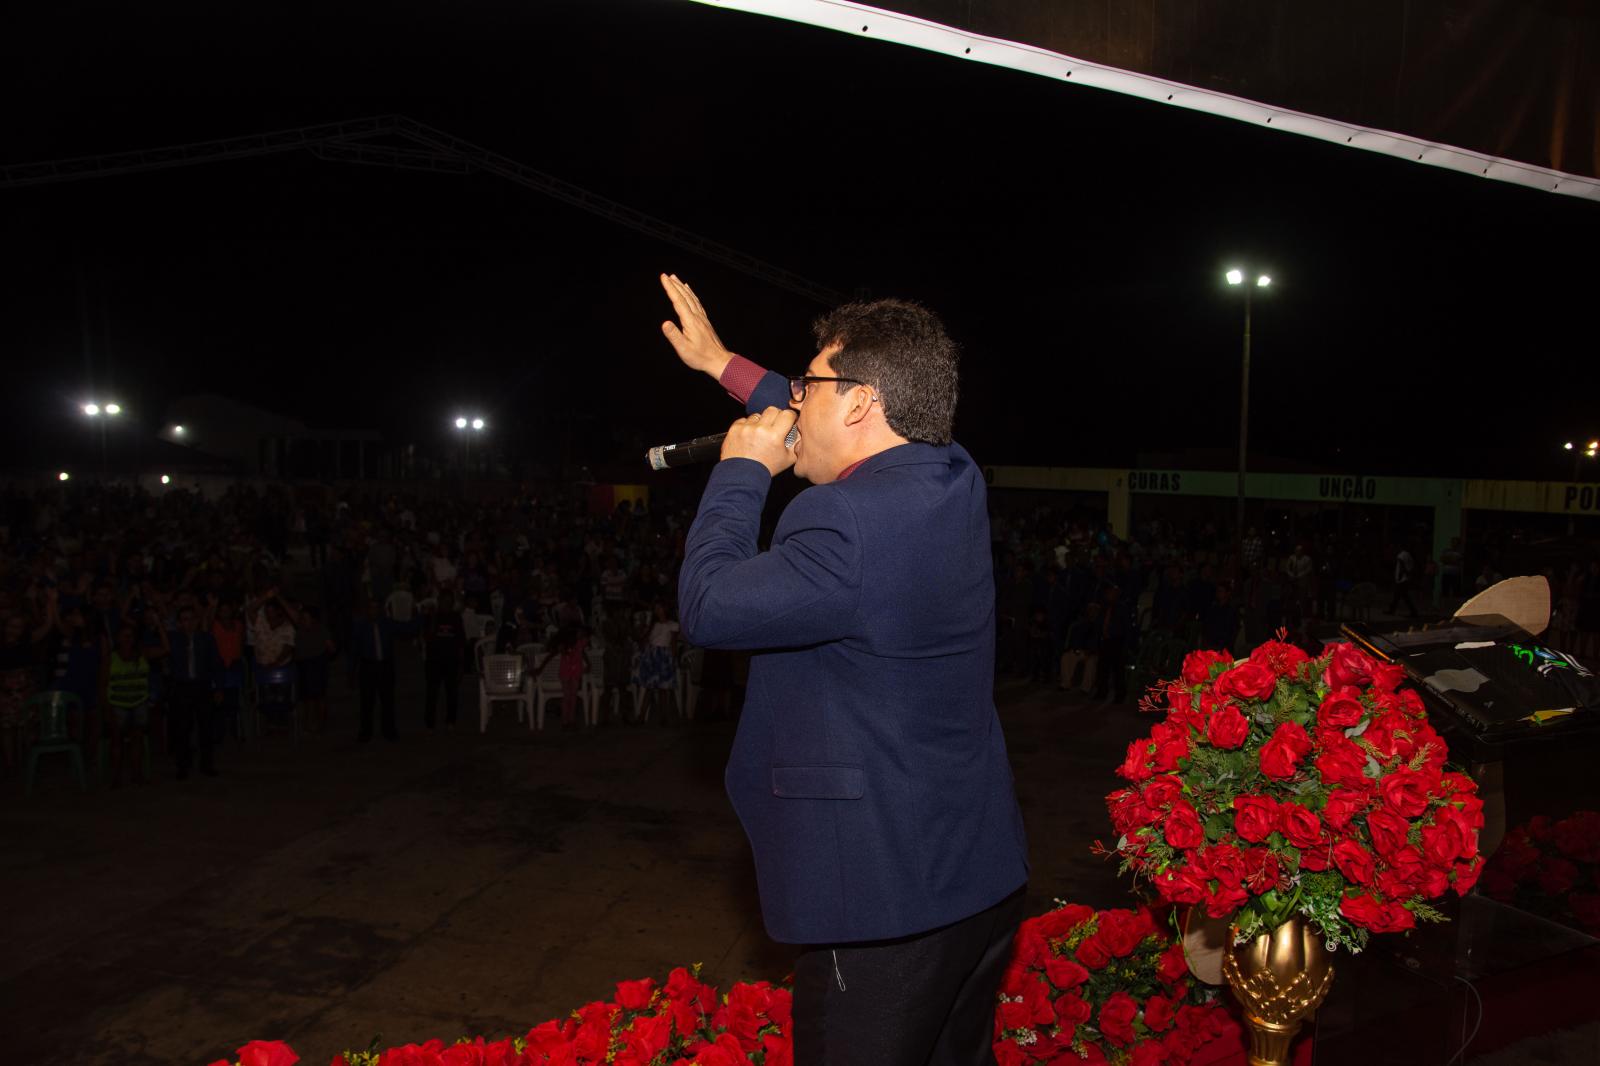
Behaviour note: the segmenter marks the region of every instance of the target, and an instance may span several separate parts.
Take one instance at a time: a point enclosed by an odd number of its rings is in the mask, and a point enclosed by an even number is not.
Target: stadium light
[[[163,474],[160,478],[160,482],[162,485],[166,485],[170,484],[171,479],[169,475]]]
[[[88,403],[83,405],[82,410],[86,416],[93,417],[100,415],[101,409],[99,405],[95,403]]]
[[[482,431],[485,427],[485,421],[481,418],[475,418],[472,422],[472,428],[476,431]]]
[[[115,416],[120,414],[122,410],[119,404],[113,402],[105,405],[104,410],[108,416]]]
[[[178,424],[180,425],[174,425],[173,432],[175,436],[182,436],[186,433],[184,425]]]
[[[1242,283],[1244,277],[1243,272],[1237,269],[1231,269],[1227,271],[1225,276],[1229,285],[1238,285]]]
[[[1235,544],[1242,554],[1245,525],[1245,497],[1251,344],[1251,296],[1253,288],[1267,288],[1273,279],[1266,273],[1257,274],[1254,287],[1244,285],[1246,271],[1239,266],[1226,270],[1225,278],[1229,286],[1243,286],[1244,298],[1244,314],[1239,435],[1238,474],[1236,496],[1236,519]]]
[[[70,480],[70,473],[63,471],[58,474],[58,481],[65,482]]]
[[[455,428],[461,430],[467,428],[468,420],[463,417],[457,417],[454,421]]]

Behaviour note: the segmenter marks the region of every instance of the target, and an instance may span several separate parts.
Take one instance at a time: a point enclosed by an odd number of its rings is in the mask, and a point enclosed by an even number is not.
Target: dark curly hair
[[[949,444],[958,393],[958,349],[936,314],[914,302],[892,299],[845,304],[817,320],[813,326],[819,352],[837,343],[841,349],[830,358],[834,374],[868,383],[877,389],[889,427],[907,440],[935,444]],[[852,387],[843,381],[836,386],[841,393]]]

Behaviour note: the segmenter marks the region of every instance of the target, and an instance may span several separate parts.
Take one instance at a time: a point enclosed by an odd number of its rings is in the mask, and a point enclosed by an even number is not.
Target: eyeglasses
[[[804,402],[809,386],[814,383],[840,382],[866,386],[868,383],[855,379],[840,377],[832,377],[801,375],[787,378],[792,400],[797,403]]]

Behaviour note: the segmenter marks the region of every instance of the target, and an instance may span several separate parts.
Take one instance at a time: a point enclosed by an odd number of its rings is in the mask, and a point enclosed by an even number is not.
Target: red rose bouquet
[[[1542,815],[1512,829],[1490,859],[1482,877],[1481,890],[1490,897],[1560,920],[1600,937],[1600,812],[1584,809],[1558,821]]]
[[[1139,1066],[1187,1063],[1199,1047],[1237,1028],[1237,1022],[1190,978],[1181,946],[1149,909],[1095,911],[1087,906],[1063,904],[1056,909],[1023,922],[1016,935],[1014,955],[1001,982],[993,1048],[1000,1066],[1039,1063],[1112,1063]]]
[[[1401,667],[1378,662],[1354,646],[1340,643],[1315,660],[1293,645],[1272,640],[1238,663],[1226,652],[1195,651],[1184,660],[1181,677],[1154,689],[1145,709],[1166,711],[1149,735],[1132,743],[1118,772],[1131,785],[1106,797],[1126,869],[1148,878],[1165,902],[1202,907],[1213,918],[1233,917],[1240,941],[1271,930],[1298,913],[1320,928],[1330,946],[1361,950],[1370,932],[1400,931],[1443,916],[1427,902],[1453,889],[1464,896],[1483,867],[1476,848],[1483,808],[1469,777],[1446,769],[1447,745],[1429,725],[1418,693],[1401,687]]]

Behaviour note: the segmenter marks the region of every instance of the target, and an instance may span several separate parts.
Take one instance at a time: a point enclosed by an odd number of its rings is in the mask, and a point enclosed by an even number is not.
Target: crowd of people
[[[359,740],[396,739],[402,727],[430,730],[458,725],[461,688],[478,672],[478,651],[524,652],[535,677],[550,669],[561,681],[561,729],[584,727],[579,688],[585,676],[600,694],[601,723],[677,722],[683,646],[673,601],[693,499],[595,509],[583,486],[518,494],[479,505],[443,498],[238,484],[217,495],[77,484],[35,494],[9,489],[0,500],[0,756],[9,775],[39,731],[41,699],[62,703],[68,730],[113,784],[145,774],[147,750],[168,759],[177,777],[217,773],[216,747],[254,723],[267,730],[326,730],[330,671],[344,668],[359,694]],[[1467,596],[1501,577],[1489,558],[1469,572],[1459,543],[1422,564],[1405,544],[1361,552],[1332,538],[1291,539],[1251,528],[1240,545],[1217,525],[1150,521],[1120,539],[1108,526],[1050,507],[996,507],[992,516],[999,675],[1058,686],[1074,696],[1121,704],[1174,655],[1194,646],[1243,650],[1279,631],[1316,653],[1365,581],[1402,617],[1431,607],[1436,583],[1445,598]],[[1600,654],[1600,561],[1549,570],[1555,608],[1551,640],[1581,655]],[[743,656],[706,651],[695,658],[700,707],[714,716],[737,712]],[[398,707],[398,694],[421,690],[416,706]]]
[[[1468,597],[1500,581],[1500,540],[1470,563],[1459,536],[1433,560],[1406,542],[1388,544],[1249,528],[1242,539],[1215,523],[1150,520],[1120,539],[1109,526],[1048,506],[995,507],[991,524],[997,562],[999,649],[996,671],[1103,702],[1126,703],[1133,686],[1171,675],[1183,651],[1199,647],[1243,652],[1280,632],[1311,654],[1318,654],[1345,618],[1381,616],[1410,620],[1449,613]],[[1551,641],[1582,656],[1600,653],[1600,561],[1569,561],[1539,567],[1552,589]]]
[[[61,707],[68,730],[115,785],[144,776],[147,750],[170,757],[176,777],[217,773],[216,746],[256,724],[266,730],[327,729],[329,672],[344,664],[360,695],[360,741],[398,738],[401,720],[429,729],[457,725],[461,686],[476,673],[479,651],[525,651],[533,672],[550,667],[562,683],[562,727],[580,726],[578,684],[603,648],[602,722],[632,723],[641,716],[676,725],[680,641],[675,615],[676,571],[690,510],[620,506],[594,515],[584,492],[532,493],[481,505],[403,495],[342,495],[270,485],[236,485],[218,495],[85,484],[34,494],[9,489],[0,500],[0,618],[0,735],[4,772],[14,773],[29,741],[39,736],[44,699]],[[420,674],[421,707],[397,709],[397,679],[408,669]],[[707,658],[708,710],[719,710],[717,664]]]

